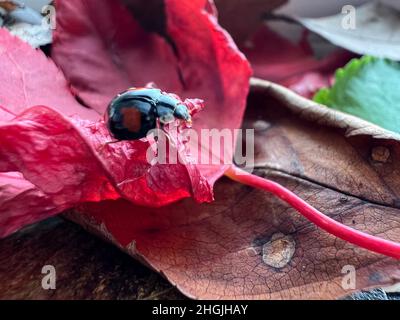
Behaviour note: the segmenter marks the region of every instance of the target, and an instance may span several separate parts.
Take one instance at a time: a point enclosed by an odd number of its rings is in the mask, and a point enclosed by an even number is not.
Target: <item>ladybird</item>
[[[110,132],[116,140],[136,140],[146,137],[149,131],[156,128],[158,124],[163,126],[177,119],[183,120],[187,122],[191,122],[191,117],[188,108],[177,98],[172,95],[155,88],[131,88],[115,97],[108,106],[106,114],[106,121]]]

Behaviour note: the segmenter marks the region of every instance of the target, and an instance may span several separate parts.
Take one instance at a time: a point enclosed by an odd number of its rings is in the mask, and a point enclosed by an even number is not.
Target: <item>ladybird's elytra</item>
[[[188,109],[180,100],[171,95],[154,88],[132,88],[118,95],[113,99],[108,107],[106,115],[106,119],[109,130],[116,140],[134,140],[146,137],[149,131],[157,127],[157,121],[161,126],[172,121],[176,118],[186,121],[190,121],[191,117]]]

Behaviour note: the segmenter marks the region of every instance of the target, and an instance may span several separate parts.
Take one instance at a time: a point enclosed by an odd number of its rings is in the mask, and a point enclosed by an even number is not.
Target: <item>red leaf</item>
[[[141,140],[129,142],[122,142],[117,145],[104,145],[112,139],[103,121],[95,123],[87,120],[70,120],[50,108],[37,106],[30,108],[13,120],[0,125],[0,172],[20,172],[31,183],[39,189],[33,190],[35,197],[25,196],[25,206],[36,206],[45,200],[44,213],[50,207],[49,213],[38,216],[37,212],[22,212],[29,216],[21,218],[21,214],[12,212],[6,218],[2,218],[0,225],[4,234],[14,231],[27,221],[31,222],[75,206],[82,202],[94,202],[103,200],[123,198],[144,206],[159,207],[192,195],[198,202],[211,201],[212,197],[209,185],[194,165],[186,164],[150,165],[146,157],[151,142]],[[186,157],[183,142],[173,139],[174,145],[179,146],[179,156]],[[16,205],[20,191],[16,190],[9,205]],[[7,201],[4,194],[0,201],[0,206],[4,206]],[[2,178],[2,184],[6,183]],[[20,181],[24,185],[25,181]]]
[[[122,197],[140,205],[151,206],[161,206],[192,195],[199,202],[212,200],[211,185],[226,169],[220,165],[203,168],[189,164],[159,165],[150,166],[145,156],[150,142],[136,141],[104,146],[111,138],[102,121],[92,122],[100,116],[82,106],[72,98],[61,73],[38,51],[34,51],[27,45],[3,32],[0,36],[3,40],[4,54],[9,68],[8,72],[2,74],[4,83],[11,83],[9,90],[1,92],[5,109],[17,113],[31,105],[44,105],[29,109],[13,120],[2,123],[0,127],[1,134],[0,171],[5,172],[21,172],[27,180],[38,188],[34,191],[38,198],[25,202],[34,205],[44,199],[49,202],[45,206],[52,209],[49,215],[74,206],[83,201],[97,201]],[[58,26],[55,36],[54,57],[69,79],[74,90],[85,104],[102,113],[114,95],[131,86],[142,86],[149,81],[157,82],[158,86],[185,96],[193,95],[206,99],[207,111],[195,121],[195,128],[239,128],[242,118],[249,85],[250,68],[246,60],[235,47],[230,38],[217,24],[214,16],[203,9],[207,7],[208,1],[195,1],[184,5],[177,1],[166,1],[167,14],[168,38],[174,42],[175,54],[171,44],[158,35],[145,32],[119,2],[107,0],[100,8],[97,2],[76,0],[67,2],[57,2]],[[20,220],[15,219],[11,222],[15,227],[5,232],[11,232],[20,226],[18,221],[36,221],[36,212],[25,213],[29,215]],[[175,141],[181,158],[187,158],[187,152],[181,141]],[[56,109],[65,115],[79,114],[73,120],[66,118],[52,109]],[[10,114],[5,110],[3,120],[10,120]],[[21,81],[25,90],[14,90],[21,87]],[[4,199],[0,199],[0,205],[4,205]]]
[[[1,88],[0,93],[0,121],[4,122],[14,118],[14,115],[31,106],[38,105],[48,105],[67,115],[78,115],[85,119],[98,119],[96,112],[81,106],[74,98],[63,75],[51,60],[46,57],[41,50],[36,50],[12,35],[6,29],[0,28],[0,58],[2,62],[2,71],[0,75]],[[55,203],[51,197],[43,192],[17,172],[0,173],[0,238],[17,230],[22,226],[38,221],[55,214],[67,208],[62,204]],[[5,137],[1,136],[0,149],[4,153]],[[16,141],[14,136],[8,143],[12,144]],[[25,147],[29,149],[34,149],[33,145]],[[9,159],[13,162],[17,162],[17,159]]]
[[[51,198],[25,179],[20,173],[14,172],[8,173],[0,173],[0,213],[0,238],[4,237],[16,231],[21,228],[21,226],[32,224],[56,214],[65,209],[67,209],[53,203]]]
[[[194,120],[194,129],[208,128],[213,129],[232,129],[240,127],[247,97],[251,70],[246,59],[238,50],[228,34],[219,27],[215,17],[207,11],[209,1],[203,0],[187,1],[169,0],[165,1],[165,7],[167,20],[165,33],[170,40],[169,42],[157,34],[145,32],[135,21],[130,13],[117,1],[105,0],[100,7],[97,0],[56,1],[58,22],[53,51],[53,58],[64,72],[81,99],[88,105],[102,113],[113,96],[129,87],[142,86],[149,82],[155,82],[157,86],[166,91],[174,92],[182,97],[196,97],[205,100],[206,109]],[[202,172],[213,182],[225,172],[224,166],[213,166],[201,167]],[[212,151],[218,155],[220,151]]]
[[[16,114],[31,106],[40,105],[50,106],[66,115],[78,115],[82,118],[87,119],[95,119],[98,117],[94,111],[84,108],[75,100],[70,91],[67,83],[63,75],[53,62],[44,55],[42,51],[33,49],[26,43],[13,36],[6,29],[0,28],[0,54],[1,66],[0,81],[1,85],[0,96],[0,106],[4,107]],[[13,118],[12,114],[0,109],[0,120]]]
[[[99,164],[89,154],[88,146],[83,143],[83,139],[72,125],[65,119],[54,111],[45,107],[35,107],[25,111],[22,115],[11,121],[0,123],[0,143],[1,147],[0,156],[0,171],[7,174],[2,174],[0,182],[1,188],[9,192],[1,193],[0,200],[1,215],[0,220],[0,236],[6,236],[27,224],[35,222],[61,212],[86,199],[90,201],[100,200],[104,198],[119,198],[102,172]],[[10,172],[19,172],[19,175],[12,174],[10,179]],[[24,178],[20,177],[22,172]]]
[[[57,17],[57,29],[55,30],[52,54],[53,59],[60,67],[76,92],[85,104],[96,110],[100,115],[104,112],[112,98],[117,94],[133,86],[143,86],[150,82],[155,82],[167,92],[175,92],[180,91],[182,86],[176,71],[176,59],[172,49],[162,37],[145,32],[122,5],[119,1],[105,0],[100,6],[98,1],[92,0],[87,1],[79,0],[71,1],[56,1]]]
[[[75,204],[84,201],[98,201],[106,199],[115,199],[121,196],[135,203],[148,206],[158,207],[191,195],[191,182],[204,186],[205,190],[200,187],[194,196],[199,202],[210,200],[207,184],[191,165],[178,164],[164,165],[160,164],[152,165],[147,162],[146,153],[150,146],[150,142],[141,140],[126,142],[120,142],[118,146],[105,144],[112,140],[103,120],[96,123],[88,121],[76,120],[72,121],[51,109],[39,106],[28,109],[14,120],[0,126],[2,151],[0,155],[0,171],[5,172],[15,171],[23,173],[26,178],[52,197],[55,202]],[[175,145],[182,146],[180,141],[174,141]],[[181,157],[185,154],[180,149]]]

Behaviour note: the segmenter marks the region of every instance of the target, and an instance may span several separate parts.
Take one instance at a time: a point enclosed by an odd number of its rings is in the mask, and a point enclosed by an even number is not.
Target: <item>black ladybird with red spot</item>
[[[149,131],[156,128],[158,120],[161,126],[163,125],[172,122],[175,118],[190,122],[191,118],[190,114],[186,106],[178,99],[158,89],[150,88],[132,88],[120,94],[113,99],[107,109],[106,118],[109,130],[116,140],[134,140],[146,137]]]

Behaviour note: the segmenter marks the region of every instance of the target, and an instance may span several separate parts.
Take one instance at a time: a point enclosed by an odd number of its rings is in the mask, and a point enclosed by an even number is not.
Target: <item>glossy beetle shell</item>
[[[108,107],[106,115],[106,119],[109,130],[116,140],[134,140],[144,138],[150,130],[155,129],[157,125],[157,120],[162,125],[171,122],[176,118],[181,119],[186,121],[190,121],[190,114],[186,106],[178,99],[158,89],[148,88],[132,88],[120,94],[113,99]]]

